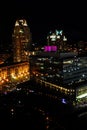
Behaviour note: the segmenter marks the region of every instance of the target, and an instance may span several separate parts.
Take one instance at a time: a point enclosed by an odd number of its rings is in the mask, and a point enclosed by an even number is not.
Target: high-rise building
[[[61,51],[63,51],[67,49],[66,47],[68,47],[66,45],[67,39],[64,34],[63,31],[64,30],[55,30],[53,33],[51,30],[47,36],[47,44],[50,46],[57,46],[57,49]]]
[[[17,21],[16,19],[14,30],[12,35],[13,49],[13,58],[14,62],[21,62],[28,61],[28,57],[29,49],[31,41],[31,33],[27,23],[25,19],[18,19]]]

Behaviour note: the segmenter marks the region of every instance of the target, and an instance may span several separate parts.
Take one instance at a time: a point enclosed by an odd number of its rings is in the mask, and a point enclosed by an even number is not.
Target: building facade
[[[13,58],[14,62],[17,62],[28,61],[28,55],[31,42],[31,33],[27,23],[25,19],[18,19],[20,20],[16,20],[15,25],[12,36],[13,51]]]
[[[31,60],[30,64],[31,68],[31,76],[35,78],[38,81],[42,83],[51,87],[53,87],[62,94],[63,94],[63,97],[67,98],[71,102],[77,104],[83,104],[83,102],[84,100],[87,104],[87,93],[86,95],[87,89],[87,57],[82,57],[77,54],[79,53],[73,52],[66,53],[48,52],[42,52],[36,55],[31,56]]]
[[[11,91],[16,88],[16,85],[29,80],[30,78],[29,67],[29,63],[27,62],[21,62],[23,63],[18,63],[9,65],[1,66],[0,69],[0,92]]]

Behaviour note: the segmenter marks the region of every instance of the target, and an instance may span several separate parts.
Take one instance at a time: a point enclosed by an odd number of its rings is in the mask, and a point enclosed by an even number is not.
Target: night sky
[[[61,0],[61,1],[45,1],[23,0],[12,0],[12,2],[8,1],[8,3],[5,1],[2,2],[0,6],[1,7],[3,8],[0,8],[0,44],[2,44],[6,45],[10,43],[11,43],[11,39],[14,26],[16,19],[21,18],[25,18],[27,21],[28,25],[30,28],[32,34],[32,38],[33,42],[37,42],[40,44],[46,44],[46,37],[49,31],[52,30],[58,29],[58,30],[62,29],[64,31],[65,35],[70,42],[75,42],[83,40],[83,41],[87,41],[87,19],[86,21],[87,13],[86,15],[87,11],[85,5],[85,3],[77,2],[77,3],[73,1],[67,2]]]

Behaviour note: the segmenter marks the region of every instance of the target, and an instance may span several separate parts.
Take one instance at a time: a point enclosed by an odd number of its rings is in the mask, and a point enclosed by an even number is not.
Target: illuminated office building
[[[14,30],[12,36],[12,40],[13,44],[12,42],[13,46],[13,58],[14,62],[17,62],[28,61],[28,57],[29,49],[31,42],[31,33],[27,23],[25,19],[18,19],[20,20],[16,20]]]
[[[30,76],[29,69],[29,63],[28,62],[24,62],[22,63],[18,63],[14,64],[16,63],[9,65],[5,65],[7,66],[1,65],[0,68],[0,92],[4,92],[7,91],[5,92],[12,91],[14,89],[16,89],[16,85],[29,80]]]
[[[68,98],[73,104],[73,101],[78,104],[82,104],[84,100],[87,104],[87,70],[87,57],[82,57],[77,54],[79,53],[74,52],[64,53],[46,52],[42,52],[36,55],[31,56],[31,75],[33,77],[38,81],[44,84],[45,84],[45,86],[53,87],[54,88],[64,96],[62,97],[64,97]]]
[[[64,30],[55,30],[53,33],[51,30],[47,36],[47,45],[51,46],[54,45],[52,46],[57,46],[57,50],[62,51],[63,51],[67,49],[66,42],[67,44],[67,39],[64,34],[63,31]]]

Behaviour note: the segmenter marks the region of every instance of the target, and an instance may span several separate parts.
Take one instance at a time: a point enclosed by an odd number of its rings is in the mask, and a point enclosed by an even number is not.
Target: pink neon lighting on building
[[[52,45],[51,47],[51,51],[57,51],[57,46]]]
[[[48,52],[55,51],[53,52],[57,51],[57,46],[53,45],[51,46],[47,45],[49,46],[44,46],[44,51],[46,52]]]

